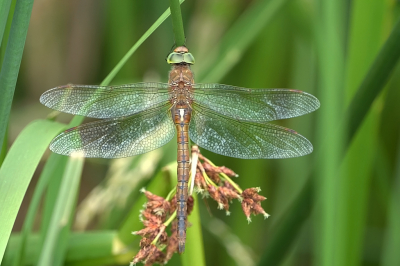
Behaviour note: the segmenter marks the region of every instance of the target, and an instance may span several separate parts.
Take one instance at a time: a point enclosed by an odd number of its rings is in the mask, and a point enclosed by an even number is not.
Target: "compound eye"
[[[192,54],[190,53],[185,53],[184,56],[184,62],[188,64],[194,64],[195,62],[195,60]]]
[[[174,53],[170,53],[167,59],[167,63],[170,64],[179,64],[183,62],[184,62],[184,55],[180,53],[172,52]]]

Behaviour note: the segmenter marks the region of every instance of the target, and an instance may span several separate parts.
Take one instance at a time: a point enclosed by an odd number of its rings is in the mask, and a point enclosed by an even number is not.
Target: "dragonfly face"
[[[181,63],[187,64],[191,64],[191,65],[195,63],[195,60],[192,54],[190,53],[189,52],[187,48],[183,46],[179,46],[181,47],[177,47],[172,53],[171,52],[167,58],[168,65],[169,64],[183,64]]]
[[[78,151],[87,157],[116,158],[126,157],[144,153],[160,147],[169,142],[177,132],[178,160],[177,210],[179,251],[183,253],[186,236],[186,212],[187,190],[190,166],[189,139],[201,147],[216,153],[227,156],[246,159],[269,158],[288,158],[306,155],[312,152],[312,145],[308,140],[293,130],[268,123],[270,121],[300,116],[311,112],[319,108],[319,102],[314,96],[301,91],[285,89],[251,89],[219,84],[196,84],[190,66],[196,62],[186,47],[181,46],[176,48],[167,58],[167,62],[172,65],[168,83],[158,83],[150,82],[113,86],[66,85],[54,88],[45,92],[40,99],[41,103],[51,108],[64,112],[102,119],[98,121],[82,125],[65,131],[56,137],[49,146],[52,151],[65,155]]]

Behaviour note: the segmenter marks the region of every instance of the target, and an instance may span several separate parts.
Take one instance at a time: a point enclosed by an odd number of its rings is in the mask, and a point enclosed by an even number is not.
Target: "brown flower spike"
[[[145,228],[132,233],[142,237],[140,244],[140,250],[131,263],[132,266],[139,262],[143,262],[147,266],[155,264],[165,264],[172,258],[173,254],[178,252],[177,223],[175,219],[176,215],[176,197],[174,196],[169,199],[155,195],[143,189],[142,191],[149,201],[144,205],[145,209],[141,211],[140,218]],[[243,190],[229,178],[239,176],[230,169],[223,166],[216,166],[201,154],[197,146],[192,146],[192,152],[193,158],[192,163],[196,163],[196,167],[191,169],[196,172],[191,176],[194,176],[193,184],[195,191],[205,196],[209,196],[218,203],[218,208],[226,211],[229,216],[229,206],[233,199],[237,199],[241,203],[243,211],[248,221],[251,221],[250,214],[261,214],[266,218],[270,217],[261,206],[261,201],[267,199],[257,193],[261,192],[260,188],[250,188]],[[187,209],[188,215],[192,212],[194,205],[194,200],[192,196],[188,196]],[[170,225],[171,234],[169,237],[166,230]],[[170,195],[174,195],[171,191]]]

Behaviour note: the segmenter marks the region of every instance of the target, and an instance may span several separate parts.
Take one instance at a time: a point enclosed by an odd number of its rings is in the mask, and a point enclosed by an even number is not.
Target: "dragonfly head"
[[[180,47],[175,48],[173,52],[169,54],[166,60],[167,60],[168,64],[191,64],[191,65],[195,63],[195,60],[192,54],[188,51],[187,47],[183,46],[178,46]]]

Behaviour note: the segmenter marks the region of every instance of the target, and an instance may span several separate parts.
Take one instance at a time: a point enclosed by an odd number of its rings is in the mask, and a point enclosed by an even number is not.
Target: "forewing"
[[[296,132],[290,129],[267,123],[257,123],[235,120],[202,107],[197,104],[193,104],[192,116],[189,128],[189,135],[192,141],[202,147],[215,153],[231,157],[249,159],[266,158],[270,159],[281,158],[288,158],[302,156],[311,153],[313,149],[312,145],[307,139]]]
[[[193,97],[194,101],[219,113],[241,121],[264,122],[300,116],[311,112],[319,108],[320,104],[317,98],[312,95],[302,91],[286,89],[251,89],[219,84],[197,84],[193,86],[194,90]]]
[[[170,141],[176,132],[171,117],[168,104],[163,106],[129,116],[125,117],[111,119],[101,120],[69,129],[58,135],[50,144],[50,148],[53,152],[64,155],[70,155],[74,152],[82,152],[84,157],[107,158],[116,158],[127,157],[148,152],[162,146]]]
[[[112,118],[131,115],[169,101],[168,84],[160,83],[148,83],[139,83],[116,86],[69,85],[62,86],[51,89],[42,94],[40,98],[41,103],[50,108],[60,111],[73,114],[96,118]]]

